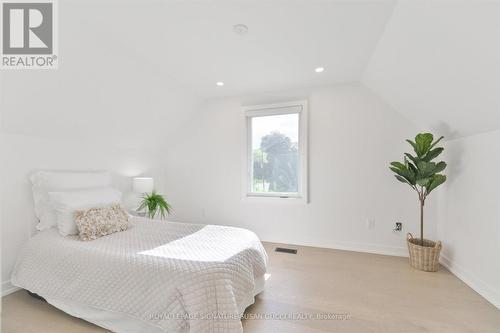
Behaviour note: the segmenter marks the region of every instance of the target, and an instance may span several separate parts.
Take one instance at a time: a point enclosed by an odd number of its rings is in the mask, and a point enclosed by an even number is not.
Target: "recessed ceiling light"
[[[320,73],[324,71],[325,69],[322,67],[317,67],[316,69],[315,67],[315,72]]]
[[[237,24],[233,26],[233,30],[236,34],[240,35],[244,35],[248,33],[248,26],[247,26],[243,24]]]
[[[219,81],[215,84],[218,86],[224,86],[224,82],[220,81]]]

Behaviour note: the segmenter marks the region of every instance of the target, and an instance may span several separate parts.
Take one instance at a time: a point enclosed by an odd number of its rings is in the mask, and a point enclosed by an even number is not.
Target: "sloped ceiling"
[[[118,41],[126,51],[124,55],[131,52],[141,57],[160,71],[203,98],[225,97],[312,86],[356,81],[360,79],[394,6],[395,0],[256,0],[156,1],[152,0],[131,2],[107,1],[100,3],[96,12],[94,5],[80,1],[77,15],[84,15],[89,23],[100,29],[99,38]],[[237,35],[233,30],[235,24],[248,25],[248,34]],[[313,70],[317,67],[325,67],[325,71],[319,75]],[[224,81],[224,87],[216,87],[217,81]]]
[[[173,0],[76,0],[60,2],[60,68],[56,71],[2,72],[4,84],[1,91],[4,95],[2,107],[10,111],[4,118],[4,127],[13,132],[39,133],[45,135],[77,135],[76,126],[60,126],[46,134],[48,126],[42,126],[54,119],[64,120],[68,124],[85,119],[95,124],[97,119],[128,118],[133,125],[142,117],[162,119],[173,128],[178,128],[195,114],[189,115],[183,101],[232,96],[247,96],[286,90],[348,82],[362,82],[405,116],[423,127],[452,138],[500,128],[500,0],[488,0],[230,0],[181,1]],[[233,33],[233,24],[244,23],[250,30],[242,36]],[[318,66],[325,67],[325,72],[318,74],[313,71]],[[133,128],[126,131],[116,127],[117,137],[123,132],[134,132]],[[225,87],[216,87],[216,81],[225,81]],[[18,95],[30,96],[30,102]]]
[[[413,1],[400,0],[396,5],[392,15],[368,65],[362,81],[397,110],[421,126],[451,138],[466,136],[485,131],[500,129],[500,1],[427,0]]]

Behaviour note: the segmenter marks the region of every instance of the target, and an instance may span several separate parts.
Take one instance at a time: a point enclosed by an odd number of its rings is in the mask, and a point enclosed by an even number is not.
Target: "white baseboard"
[[[408,257],[408,249],[405,247],[396,247],[384,246],[373,244],[344,243],[337,243],[333,244],[330,244],[322,247],[330,248],[333,249],[350,251],[367,253],[385,255],[403,257]]]
[[[386,246],[374,244],[354,243],[346,242],[322,243],[318,243],[312,244],[298,241],[284,242],[281,240],[277,241],[273,240],[265,240],[264,242],[278,243],[285,244],[304,246],[323,248],[367,253],[384,255],[404,257],[408,257],[408,251],[407,247],[396,247]]]
[[[467,270],[462,267],[458,265],[453,263],[450,259],[445,256],[441,255],[440,259],[440,263],[458,278],[488,301],[497,308],[500,309],[500,294],[497,290],[478,278],[472,273],[468,272]]]
[[[11,281],[3,281],[1,285],[1,293],[2,297],[10,294],[18,290],[20,290],[20,288],[12,285],[10,282]]]

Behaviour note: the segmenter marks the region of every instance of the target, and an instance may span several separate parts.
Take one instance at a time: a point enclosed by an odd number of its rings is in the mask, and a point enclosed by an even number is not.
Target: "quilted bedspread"
[[[167,332],[242,332],[242,325],[239,317],[246,306],[252,302],[255,278],[263,275],[266,269],[267,255],[257,236],[252,232],[244,229],[210,225],[201,225],[132,218],[130,228],[126,231],[109,235],[93,241],[85,241],[61,236],[53,229],[41,232],[28,241],[20,254],[12,276],[12,283],[47,298],[73,301],[93,308],[120,313],[149,323]]]

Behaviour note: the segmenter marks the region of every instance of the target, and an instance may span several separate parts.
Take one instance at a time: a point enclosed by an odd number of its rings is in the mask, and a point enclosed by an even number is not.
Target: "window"
[[[245,173],[245,197],[260,197],[293,198],[307,200],[307,137],[306,133],[307,123],[307,116],[306,101],[288,103],[245,108],[247,135],[246,139],[247,143]]]

